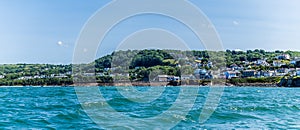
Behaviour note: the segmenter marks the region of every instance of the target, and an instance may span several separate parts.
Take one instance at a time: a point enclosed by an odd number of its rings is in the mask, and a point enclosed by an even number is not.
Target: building
[[[167,82],[168,81],[168,77],[170,76],[166,75],[158,75],[157,77],[159,82]]]
[[[287,74],[288,74],[289,70],[288,72],[288,69],[284,68],[279,68],[281,69],[277,69],[276,72],[276,76],[283,76]]]
[[[230,65],[230,68],[233,70],[238,70],[239,68],[239,66],[235,64],[231,64],[233,65]]]
[[[276,67],[280,67],[284,65],[285,65],[287,64],[281,61],[276,60],[278,61],[273,61],[273,66]]]
[[[290,71],[288,69],[284,68],[279,68],[278,70],[277,68],[277,73],[288,73]]]
[[[168,81],[179,81],[180,79],[180,77],[176,76],[168,76],[167,80],[168,78]]]
[[[162,75],[158,75],[156,79],[158,79],[159,82],[164,82],[175,81],[179,81],[180,79],[180,77],[176,76]]]
[[[195,79],[195,76],[191,75],[181,75],[181,80],[191,80]]]
[[[198,79],[212,79],[213,77],[211,74],[211,73],[204,69],[196,69],[194,72],[195,77]]]
[[[277,59],[282,60],[290,60],[290,55],[288,54],[283,54],[278,56],[277,55]]]
[[[271,77],[275,76],[275,72],[269,71],[261,71],[261,76],[266,77]]]
[[[276,76],[275,73],[275,71],[271,71],[267,70],[269,71],[258,71],[255,73],[255,77],[271,77]]]
[[[228,79],[241,77],[240,76],[241,73],[237,71],[226,71],[224,74],[227,80]]]
[[[242,71],[242,77],[254,77],[256,75],[256,71],[254,70],[244,70],[246,71]]]
[[[265,61],[267,60],[258,60],[254,62],[256,63],[255,64],[259,66],[269,66],[271,65],[267,62]]]
[[[295,57],[294,60],[290,61],[290,65],[291,64],[297,65],[295,64],[300,61],[300,58],[299,57]]]
[[[299,76],[300,76],[300,70],[296,70],[296,75]]]

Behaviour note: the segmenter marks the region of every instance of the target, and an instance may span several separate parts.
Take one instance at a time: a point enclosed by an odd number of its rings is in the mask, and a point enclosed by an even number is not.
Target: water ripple
[[[299,89],[293,88],[254,88],[250,87],[240,88],[226,88],[221,99],[219,106],[207,122],[200,124],[198,119],[207,95],[209,88],[200,88],[196,102],[188,104],[183,104],[178,108],[171,111],[173,118],[183,120],[172,129],[265,129],[300,129],[300,93]],[[89,117],[82,108],[77,98],[74,88],[68,87],[26,87],[14,88],[6,87],[0,89],[0,129],[101,129],[101,126],[97,126]],[[178,88],[167,88],[170,93],[160,98],[155,102],[141,103],[137,104],[131,100],[116,95],[117,91],[109,88],[102,88],[106,93],[106,98],[119,112],[126,113],[133,117],[140,118],[140,122],[135,122],[140,129],[144,129],[148,126],[157,126],[158,129],[163,129],[165,124],[172,123],[173,120],[163,119],[158,122],[146,123],[142,118],[148,118],[159,114],[164,110],[168,109],[173,102],[175,102],[174,98],[178,92]],[[94,99],[90,97],[86,97],[87,101],[82,105],[89,105],[89,108],[96,111],[99,107],[104,107],[102,115],[99,118],[106,120],[114,117],[108,117],[109,110],[108,106],[104,106],[105,102],[98,99]],[[134,129],[130,124],[121,124],[117,121],[108,122],[106,125],[117,128],[117,125],[121,125],[125,129]],[[180,110],[184,109],[186,105],[194,105],[188,115],[184,116],[180,116]],[[191,96],[189,91],[185,91],[183,96]],[[147,92],[147,88],[139,88],[139,91]],[[192,87],[191,91],[194,91]]]

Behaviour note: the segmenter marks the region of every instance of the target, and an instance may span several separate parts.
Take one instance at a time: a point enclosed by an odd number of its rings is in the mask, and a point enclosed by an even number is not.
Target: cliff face
[[[300,77],[283,77],[278,85],[280,87],[300,87]]]

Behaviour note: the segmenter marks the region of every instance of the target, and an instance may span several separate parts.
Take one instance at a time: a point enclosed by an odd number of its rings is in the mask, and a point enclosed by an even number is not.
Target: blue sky
[[[0,43],[1,47],[0,54],[0,64],[17,63],[41,63],[68,64],[72,62],[73,52],[77,38],[81,30],[89,18],[100,9],[110,2],[110,0],[90,0],[86,1],[80,0],[51,0],[46,1],[34,0],[8,0],[0,2]],[[258,0],[245,1],[237,0],[189,0],[202,10],[214,25],[222,40],[225,49],[240,49],[245,50],[250,49],[283,50],[300,50],[299,42],[300,34],[300,19],[299,15],[300,9],[297,5],[300,5],[300,1],[296,0],[291,0],[287,1],[283,0],[266,0],[262,1]],[[131,33],[139,29],[155,27],[165,29],[180,35],[190,43],[190,48],[195,49],[203,49],[203,46],[196,44],[196,39],[194,39],[192,34],[187,31],[181,31],[186,29],[174,21],[158,15],[142,15],[127,20],[116,26],[109,34],[103,42],[104,43],[99,49],[98,56],[108,53],[116,48],[117,44],[125,37]]]

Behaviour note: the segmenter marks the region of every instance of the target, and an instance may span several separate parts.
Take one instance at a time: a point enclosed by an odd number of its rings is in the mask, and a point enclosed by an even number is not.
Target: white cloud
[[[63,46],[63,42],[62,41],[58,41],[57,43],[59,46]]]
[[[237,26],[237,25],[241,24],[237,21],[235,20],[234,19],[233,24]]]

